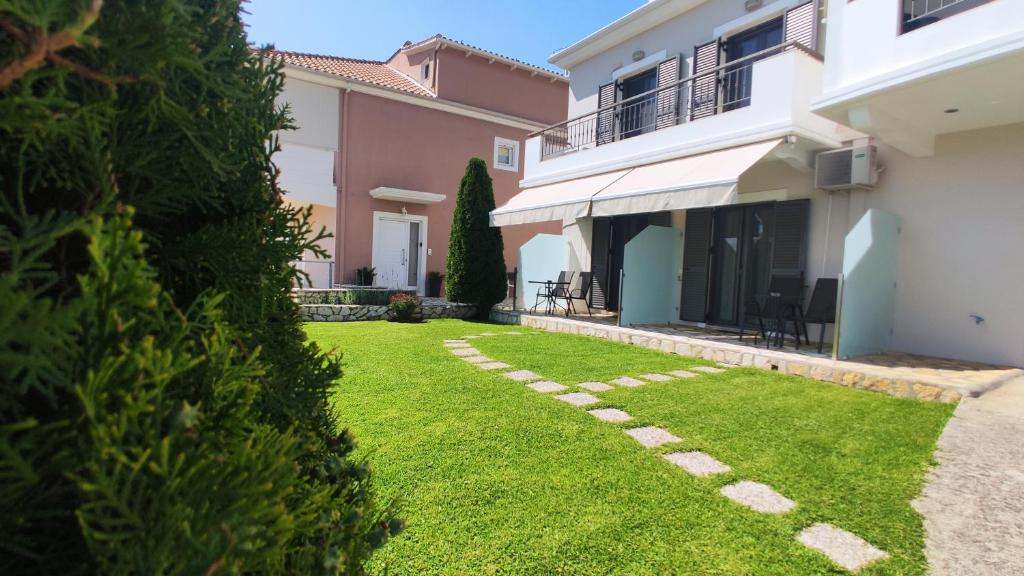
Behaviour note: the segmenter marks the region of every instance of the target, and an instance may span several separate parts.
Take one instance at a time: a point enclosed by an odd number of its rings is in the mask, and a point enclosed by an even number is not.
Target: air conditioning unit
[[[817,189],[836,190],[858,189],[869,190],[873,188],[877,182],[878,172],[876,161],[876,147],[872,145],[866,145],[822,152],[816,155],[816,165],[815,184]]]

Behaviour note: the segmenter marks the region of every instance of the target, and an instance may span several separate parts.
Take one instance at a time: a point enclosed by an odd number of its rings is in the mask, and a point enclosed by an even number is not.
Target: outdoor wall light
[[[948,108],[944,110],[944,113],[949,114],[953,114],[959,112],[959,108]]]

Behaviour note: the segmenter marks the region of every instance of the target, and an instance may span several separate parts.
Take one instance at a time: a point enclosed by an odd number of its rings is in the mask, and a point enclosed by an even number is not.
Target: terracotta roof
[[[401,72],[380,61],[364,60],[324,55],[311,54],[276,50],[272,50],[268,53],[274,58],[280,58],[287,64],[383,87],[429,97],[436,96],[432,92]]]

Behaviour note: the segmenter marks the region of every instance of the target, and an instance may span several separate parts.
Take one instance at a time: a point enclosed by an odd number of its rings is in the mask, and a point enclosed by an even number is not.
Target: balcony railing
[[[903,10],[902,33],[908,32],[928,25],[991,1],[993,0],[902,0]]]
[[[721,65],[711,70],[687,77],[669,85],[660,87],[541,130],[529,136],[542,136],[541,155],[542,160],[621,140],[744,107],[750,104],[754,62],[795,48],[820,59],[820,55],[796,41],[789,41],[765,50]]]

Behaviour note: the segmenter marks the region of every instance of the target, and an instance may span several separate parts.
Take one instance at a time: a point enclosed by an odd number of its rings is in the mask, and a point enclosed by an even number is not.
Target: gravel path
[[[1024,573],[1024,377],[1019,377],[980,397],[963,399],[940,438],[936,455],[938,465],[929,475],[924,491],[914,506],[923,516],[927,533],[926,553],[933,575],[991,576]]]

